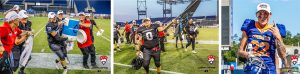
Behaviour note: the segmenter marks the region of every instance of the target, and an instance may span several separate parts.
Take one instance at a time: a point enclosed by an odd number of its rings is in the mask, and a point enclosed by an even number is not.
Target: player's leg
[[[164,43],[164,37],[161,37],[160,40],[160,49],[164,52],[165,52]]]
[[[126,36],[127,44],[131,43],[130,42],[129,33],[130,35],[129,31],[128,34],[126,31]]]
[[[192,49],[192,53],[196,53],[195,48],[195,37],[193,37],[192,39],[191,37]]]
[[[63,52],[67,63],[69,63],[69,59],[67,55],[67,42],[65,40],[64,43],[62,46],[63,46],[63,51],[62,49]]]
[[[13,59],[14,63],[12,64],[14,64],[11,68],[14,72],[18,69],[19,65],[19,63],[21,52],[21,47],[20,47],[16,45],[12,48],[12,53],[14,57]]]
[[[162,51],[158,50],[160,51],[152,51],[153,53],[152,57],[153,55],[155,65],[157,69],[157,74],[160,74],[161,70],[160,56],[160,52]]]
[[[143,66],[146,72],[146,74],[149,74],[149,66],[151,58],[151,52],[150,51],[152,50],[147,49],[143,49],[143,55],[144,61],[143,62]]]
[[[175,40],[176,48],[178,48],[177,44],[178,42],[178,36],[176,36]]]
[[[182,40],[183,41],[182,35],[183,36],[181,33],[179,37],[180,39],[181,48],[184,48],[183,44]]]
[[[94,44],[93,43],[90,47],[89,45],[89,52],[91,56],[91,62],[92,68],[98,68],[98,67],[95,60],[96,60],[96,54],[94,53],[96,53]]]
[[[86,47],[84,48],[80,48],[81,51],[83,55],[83,67],[87,69],[89,69],[89,67],[87,63],[88,57],[89,57],[88,52],[88,48]]]
[[[33,57],[29,56],[28,60],[25,65],[26,66],[22,66],[22,64],[20,67],[19,74],[25,74],[25,71],[24,71],[27,65],[31,59]],[[21,53],[19,54],[22,54],[23,50],[24,52],[25,47],[22,47],[21,49]]]
[[[187,51],[187,48],[191,45],[192,41],[191,43],[191,39],[187,34],[186,38],[188,43],[187,42],[185,51]]]
[[[27,63],[26,62],[25,66],[20,66],[19,74],[25,74],[25,71],[24,71],[28,63],[31,59],[31,56],[30,56]]]
[[[54,53],[55,51],[55,54],[59,57],[59,61],[64,69],[67,69],[67,64],[65,60],[65,56],[63,52],[63,46],[62,46],[55,44],[51,44],[50,47],[51,48]],[[57,63],[57,60],[56,61]]]

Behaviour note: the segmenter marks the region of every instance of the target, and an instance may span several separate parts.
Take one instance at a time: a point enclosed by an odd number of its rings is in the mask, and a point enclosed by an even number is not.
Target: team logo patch
[[[210,55],[206,58],[208,58],[208,62],[211,64],[213,64],[213,63],[215,60],[215,56],[211,55]]]
[[[47,31],[51,31],[53,29],[51,27],[47,27]]]
[[[292,64],[295,65],[296,65],[298,60],[298,56],[295,55],[291,57]]]
[[[108,57],[106,56],[100,56],[100,61],[103,65],[108,61]]]

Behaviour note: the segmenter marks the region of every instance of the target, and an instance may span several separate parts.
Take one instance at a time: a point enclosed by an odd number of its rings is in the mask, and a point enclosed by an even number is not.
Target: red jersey
[[[7,22],[3,22],[5,23],[0,27],[0,35],[1,41],[6,52],[7,51],[9,55],[14,45],[16,37],[22,33],[20,29],[16,27],[17,28],[12,29],[8,23]],[[2,57],[2,54],[0,54],[0,57]]]
[[[129,24],[125,24],[125,31],[126,33],[130,32],[131,26]]]
[[[165,35],[164,31],[160,31],[159,33],[158,31],[158,37],[161,38],[165,36]]]
[[[82,43],[77,42],[77,44],[79,48],[84,48],[91,45],[92,43],[92,41],[90,33],[91,31],[89,27],[84,27],[80,25],[79,29],[81,29],[85,32],[87,37],[87,41],[85,43],[81,44]],[[84,20],[85,25],[86,23],[91,25],[91,24],[90,20]]]

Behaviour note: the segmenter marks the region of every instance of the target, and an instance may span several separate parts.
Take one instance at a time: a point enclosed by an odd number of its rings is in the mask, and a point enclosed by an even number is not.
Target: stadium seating
[[[22,4],[24,0],[10,0],[5,3],[7,4],[14,4],[21,5]]]
[[[53,2],[53,6],[67,6],[67,0],[54,0]]]
[[[84,12],[85,8],[89,6],[88,5],[86,1],[84,0],[74,0],[75,2],[75,4],[77,8],[78,12]]]
[[[110,0],[89,0],[89,2],[90,6],[94,8],[96,12],[96,13],[101,14],[110,14],[111,12],[110,13],[111,9],[110,11],[111,7]]]
[[[197,17],[192,17],[192,19],[205,19],[205,20],[200,22],[196,22],[196,24],[199,24],[203,26],[209,26],[215,24],[216,16],[195,16]],[[164,18],[159,17],[157,18],[151,18],[151,20],[152,22],[159,21],[163,23],[165,23],[169,22],[176,17],[172,17]],[[138,19],[140,20],[136,20],[137,25],[138,24],[141,24],[142,23],[142,19]],[[123,25],[124,22],[117,22],[118,25]],[[131,20],[130,19],[129,23],[133,22]]]
[[[38,3],[52,3],[52,0],[25,0],[25,2]]]

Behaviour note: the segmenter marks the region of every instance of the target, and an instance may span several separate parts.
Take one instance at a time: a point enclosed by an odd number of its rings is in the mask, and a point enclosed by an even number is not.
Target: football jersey
[[[142,46],[143,45],[145,48],[153,48],[157,46],[158,44],[158,33],[157,35],[158,31],[157,28],[160,26],[157,24],[151,24],[151,26],[147,28],[144,26],[138,28],[137,31],[138,35],[141,36],[142,36],[143,42]]]
[[[186,32],[190,35],[195,35],[197,33],[195,31],[196,27],[193,23],[192,25],[187,25],[185,28]]]
[[[113,31],[114,38],[119,38],[118,32],[119,33],[116,26],[115,28],[114,26]]]
[[[275,53],[276,51],[275,38],[269,29],[273,27],[273,25],[269,24],[262,28],[258,23],[253,20],[252,20],[246,19],[248,20],[245,20],[243,25],[242,26],[241,30],[245,33],[246,33],[247,37],[248,37],[247,42],[247,48],[252,48],[249,50],[245,50],[251,53],[256,56],[260,56],[265,62],[270,62],[268,63],[274,64],[275,62]],[[286,35],[282,33],[285,32],[285,29],[279,28],[279,32],[280,31],[283,37],[284,36]],[[282,25],[278,26],[278,24],[275,24],[279,27],[282,27]]]

